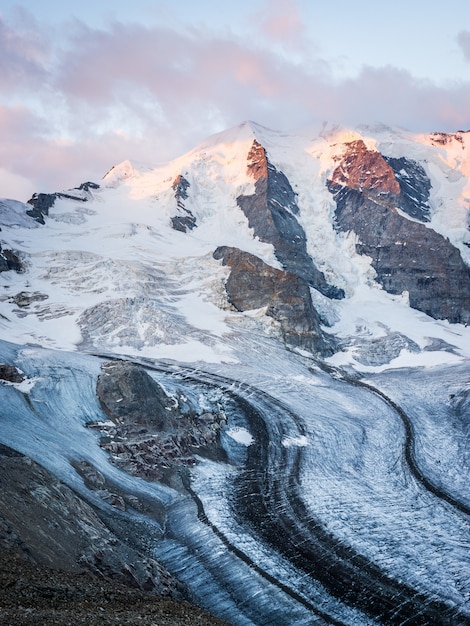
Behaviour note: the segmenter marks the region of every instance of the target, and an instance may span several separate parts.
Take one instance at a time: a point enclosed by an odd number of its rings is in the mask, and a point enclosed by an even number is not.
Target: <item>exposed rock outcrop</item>
[[[214,257],[230,267],[231,271],[225,285],[229,302],[239,311],[246,311],[266,307],[266,314],[279,322],[286,343],[295,347],[300,347],[323,356],[332,354],[333,349],[329,339],[321,329],[319,317],[312,303],[309,286],[302,278],[290,272],[273,268],[254,255],[235,248],[223,246],[216,249]]]
[[[37,624],[56,626],[71,624],[78,626],[132,626],[139,624],[150,626],[157,623],[162,626],[223,626],[224,622],[181,599],[185,592],[181,585],[154,559],[137,551],[125,543],[99,519],[91,507],[68,487],[32,460],[5,446],[0,445],[0,626],[33,626]]]
[[[191,211],[186,208],[184,201],[189,197],[187,191],[190,186],[190,184],[185,177],[180,174],[176,178],[172,184],[172,188],[175,193],[175,197],[179,214],[171,218],[172,227],[176,230],[183,232],[194,229],[196,226],[196,219]]]
[[[444,237],[425,225],[402,216],[397,209],[401,208],[411,215],[413,211],[422,219],[426,218],[425,208],[430,185],[425,179],[418,183],[420,190],[414,209],[409,207],[413,202],[412,186],[404,183],[405,175],[401,176],[401,183],[397,179],[393,168],[377,151],[369,150],[361,140],[346,144],[346,151],[328,182],[328,187],[336,202],[336,220],[338,228],[344,231],[353,231],[358,236],[357,253],[368,255],[377,274],[377,280],[388,293],[398,294],[408,291],[410,306],[436,319],[446,319],[451,322],[467,324],[470,320],[470,273],[458,250]],[[389,160],[395,168],[400,166],[401,160]],[[405,170],[410,165],[408,160],[404,165]]]
[[[296,201],[296,195],[284,173],[276,169],[270,162],[263,146],[255,140],[248,155],[247,173],[255,179],[255,193],[250,195],[240,195],[237,199],[237,203],[248,219],[249,225],[260,240],[272,244],[277,258],[285,270],[300,277],[311,286],[330,298],[343,298],[345,293],[340,289],[328,284],[322,272],[316,267],[307,251],[305,232],[295,216],[300,213]]]
[[[18,254],[9,249],[3,249],[0,244],[0,272],[8,271],[13,270],[17,272],[22,272],[24,268],[18,255]]]
[[[141,367],[128,362],[118,361],[104,364],[102,373],[97,379],[97,397],[112,423],[88,423],[89,427],[99,431],[103,435],[100,444],[110,455],[112,462],[131,474],[151,480],[176,480],[173,470],[196,463],[195,453],[224,459],[224,452],[218,445],[219,432],[226,422],[223,412],[197,414],[186,406],[182,396],[168,396],[160,385]]]
[[[179,413],[175,408],[175,403],[166,394],[161,386],[142,368],[131,363],[117,361],[103,365],[103,373],[98,377],[97,386],[97,396],[106,414],[118,426],[126,426],[133,425],[153,428],[157,431],[167,431],[174,430]]]
[[[25,212],[36,221],[41,224],[45,225],[45,216],[48,216],[50,208],[53,206],[57,197],[57,194],[34,193],[32,198],[28,200],[28,204],[32,206],[33,208]]]
[[[40,292],[29,292],[23,291],[18,293],[11,297],[11,301],[15,303],[19,308],[27,308],[31,306],[35,302],[40,302],[48,299],[48,295]]]
[[[384,157],[387,163],[392,167],[395,177],[399,184],[400,190],[397,206],[411,217],[424,222],[430,222],[430,210],[429,199],[431,183],[424,169],[418,162],[404,157],[398,158]]]
[[[106,526],[91,507],[68,487],[32,460],[4,446],[0,446],[0,546],[13,550],[35,564],[77,573],[87,571],[106,579],[116,581],[141,590],[162,595],[180,595],[180,587],[158,562],[124,543],[113,533]]]
[[[100,186],[96,183],[88,181],[73,189],[68,192],[58,192],[49,194],[43,193],[35,193],[27,203],[33,207],[25,213],[41,224],[45,224],[44,218],[49,215],[49,211],[54,205],[56,199],[61,198],[69,199],[81,202],[86,202],[89,198],[90,190],[94,190],[99,189]],[[74,193],[78,191],[83,193]]]
[[[434,132],[430,134],[430,138],[433,143],[439,145],[446,145],[454,140],[462,144],[464,143],[463,136],[465,133],[469,133],[470,131],[459,130],[455,133]]]
[[[0,363],[0,379],[8,382],[17,383],[21,383],[24,379],[23,375],[15,366],[8,364]]]
[[[362,139],[346,143],[346,151],[339,160],[340,161],[335,169],[331,178],[331,183],[344,187],[357,190],[364,193],[369,197],[393,199],[396,201],[400,193],[400,186],[391,167],[380,153],[374,150],[369,150]]]

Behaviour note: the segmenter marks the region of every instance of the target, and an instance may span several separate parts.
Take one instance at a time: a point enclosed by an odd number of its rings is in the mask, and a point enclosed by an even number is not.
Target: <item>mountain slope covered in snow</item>
[[[380,126],[351,130],[326,127],[284,134],[247,122],[216,135],[172,162],[147,167],[125,162],[112,167],[104,177],[55,194],[35,194],[28,204],[0,199],[0,445],[0,457],[19,454],[42,467],[37,473],[67,486],[99,520],[84,534],[106,537],[104,557],[86,545],[74,560],[113,580],[131,572],[139,586],[164,584],[233,624],[416,624],[470,624],[468,393],[470,346],[470,132],[419,134]],[[19,544],[34,540],[18,527]],[[0,523],[14,524],[0,509]],[[105,572],[100,559],[113,564]]]
[[[448,360],[453,352],[468,354],[468,337],[464,327],[470,313],[468,204],[470,196],[468,134],[418,136],[382,128],[359,131],[324,130],[320,136],[279,134],[249,122],[216,136],[174,162],[146,170],[125,162],[111,169],[99,183],[85,183],[76,189],[51,195],[37,194],[28,206],[8,201],[2,203],[1,265],[3,286],[0,303],[1,323],[5,337],[63,348],[108,349],[187,360],[231,358],[227,340],[234,326],[260,324],[266,333],[282,334],[282,322],[275,310],[290,307],[285,294],[279,302],[260,287],[257,304],[237,312],[232,299],[231,306],[224,288],[229,272],[212,254],[220,246],[232,247],[257,257],[269,267],[298,277],[311,293],[311,303],[326,332],[338,338],[336,362],[354,362],[354,354],[364,354],[367,342],[399,336],[405,354],[434,353],[433,346],[449,343]],[[316,330],[314,342],[291,339],[294,345],[321,349]],[[425,354],[422,363],[438,356]]]

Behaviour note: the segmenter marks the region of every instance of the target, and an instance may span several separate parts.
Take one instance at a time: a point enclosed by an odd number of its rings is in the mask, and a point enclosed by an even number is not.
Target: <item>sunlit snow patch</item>
[[[308,440],[306,436],[302,435],[301,436],[295,437],[287,437],[283,438],[282,443],[283,447],[304,447],[308,446]]]
[[[229,436],[237,442],[246,446],[250,446],[254,441],[254,439],[248,430],[244,428],[239,427],[235,427],[228,430],[227,433]]]

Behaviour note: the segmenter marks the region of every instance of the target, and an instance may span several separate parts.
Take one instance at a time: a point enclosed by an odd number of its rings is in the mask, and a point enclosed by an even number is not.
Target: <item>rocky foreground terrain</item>
[[[144,626],[222,626],[227,623],[212,616],[185,601],[179,602],[152,596],[125,586],[100,579],[89,574],[72,574],[35,565],[20,557],[12,551],[3,551],[0,555],[0,625],[5,626],[25,626],[42,624],[40,626],[106,626],[133,626],[137,624]]]
[[[185,591],[157,562],[126,545],[108,530],[91,508],[70,489],[29,458],[2,445],[0,454],[0,625],[5,626],[39,625],[43,626],[108,625],[209,626],[224,625],[223,621],[213,617],[184,600]]]

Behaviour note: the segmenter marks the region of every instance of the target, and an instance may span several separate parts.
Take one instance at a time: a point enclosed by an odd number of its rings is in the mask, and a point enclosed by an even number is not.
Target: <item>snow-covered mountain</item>
[[[470,162],[467,133],[418,135],[384,128],[365,128],[355,132],[325,128],[318,136],[308,131],[295,135],[274,132],[250,122],[215,136],[178,160],[152,168],[139,168],[126,161],[114,167],[97,183],[85,183],[76,189],[49,195],[37,193],[28,205],[2,200],[1,222],[2,270],[3,287],[0,304],[3,337],[57,348],[116,351],[161,358],[220,361],[234,358],[228,339],[238,326],[255,325],[263,333],[283,335],[289,344],[314,352],[333,353],[332,363],[369,365],[443,362],[469,355],[470,345],[465,327],[470,316],[469,242]],[[236,259],[226,248],[241,250]],[[289,302],[294,291],[300,302]],[[248,281],[254,292],[245,294]]]
[[[327,127],[283,134],[249,122],[218,134],[172,162],[149,167],[125,162],[112,167],[104,177],[54,194],[36,194],[28,203],[0,200],[0,443],[39,463],[90,503],[121,541],[131,527],[137,535],[132,549],[147,553],[190,589],[194,601],[235,624],[470,624],[469,514],[468,379],[470,348],[470,132],[417,134],[381,126],[350,130]],[[139,570],[158,567],[139,556]],[[153,540],[144,539],[146,524]]]

